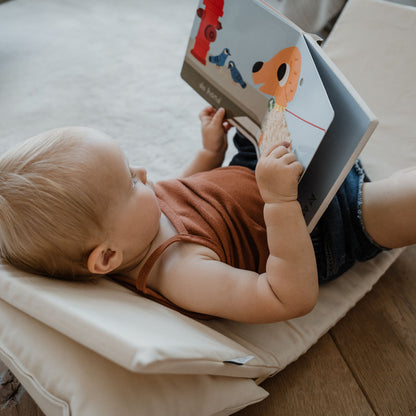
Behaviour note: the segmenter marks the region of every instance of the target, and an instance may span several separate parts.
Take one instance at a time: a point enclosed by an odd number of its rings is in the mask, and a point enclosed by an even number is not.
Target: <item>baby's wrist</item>
[[[266,203],[264,207],[264,218],[267,229],[270,230],[276,227],[280,230],[291,225],[295,224],[304,223],[304,219],[301,207],[298,201],[285,201],[287,202],[271,203]]]
[[[269,217],[274,217],[280,213],[286,211],[298,214],[298,213],[302,214],[300,203],[296,200],[279,200],[281,201],[266,202],[264,206],[264,213],[265,219]]]
[[[271,204],[269,205],[279,204],[290,203],[294,203],[298,202],[297,197],[297,192],[292,192],[285,194],[277,193],[275,192],[262,189],[259,186],[259,190],[263,200],[265,204]]]
[[[202,169],[204,170],[208,170],[221,166],[224,160],[225,156],[225,152],[218,152],[202,148],[198,153],[197,159],[200,166],[206,166]]]
[[[200,151],[200,153],[204,154],[206,157],[217,158],[224,158],[226,150],[220,149],[214,150],[203,147]]]

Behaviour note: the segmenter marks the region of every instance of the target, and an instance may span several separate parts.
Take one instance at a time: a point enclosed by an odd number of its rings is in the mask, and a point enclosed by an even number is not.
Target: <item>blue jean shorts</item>
[[[370,182],[359,160],[357,161],[351,170],[312,233],[311,237],[315,252],[318,269],[319,282],[324,283],[336,278],[352,267],[356,261],[365,261],[374,257],[382,251],[387,249],[374,242],[365,229],[363,222],[361,209],[362,203],[362,186],[364,182]]]
[[[332,201],[312,232],[311,237],[317,262],[319,283],[324,283],[332,280],[339,276],[352,267],[356,261],[367,261],[386,249],[373,241],[364,228],[361,211],[362,199],[362,184],[370,181],[359,161],[357,161],[349,173]],[[254,147],[250,141],[238,132],[233,139],[238,152],[231,161],[230,165],[241,165],[254,170],[257,162],[257,156]]]

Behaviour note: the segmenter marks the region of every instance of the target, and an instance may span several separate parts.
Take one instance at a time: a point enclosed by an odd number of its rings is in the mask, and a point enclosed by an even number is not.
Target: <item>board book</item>
[[[228,120],[254,143],[259,153],[267,125],[275,125],[290,138],[291,148],[305,169],[299,184],[299,198],[309,231],[313,229],[345,178],[378,123],[376,118],[358,94],[317,43],[316,37],[303,31],[295,24],[278,12],[272,0],[200,0],[197,5],[196,12],[181,73],[182,78],[215,108],[225,107]],[[273,123],[265,123],[273,116]]]

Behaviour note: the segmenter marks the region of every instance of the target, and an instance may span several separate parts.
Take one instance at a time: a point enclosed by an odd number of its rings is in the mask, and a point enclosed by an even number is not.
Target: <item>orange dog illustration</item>
[[[301,68],[301,53],[297,47],[290,47],[282,50],[267,62],[256,62],[253,67],[252,72],[253,82],[257,85],[261,84],[259,90],[263,93],[274,96],[274,106],[270,109],[263,126],[263,132],[259,141],[260,150],[267,143],[274,143],[291,142],[290,136],[285,119],[284,112],[288,103],[294,98],[297,88],[299,80]]]
[[[258,89],[264,93],[269,95],[273,95],[276,101],[276,105],[285,108],[289,102],[293,99],[296,92],[301,70],[301,53],[297,47],[290,47],[280,51],[273,58],[266,62],[256,62],[253,67],[252,71],[253,83],[263,85]]]

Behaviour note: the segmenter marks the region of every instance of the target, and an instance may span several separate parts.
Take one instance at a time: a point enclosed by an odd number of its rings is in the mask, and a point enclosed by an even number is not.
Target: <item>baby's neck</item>
[[[155,237],[146,249],[141,253],[131,263],[124,266],[120,270],[116,272],[117,279],[121,280],[128,283],[135,285],[137,277],[141,269],[147,260],[154,251],[162,244],[167,240],[177,234],[177,232],[167,217],[162,213],[161,215],[159,228],[158,232]]]

